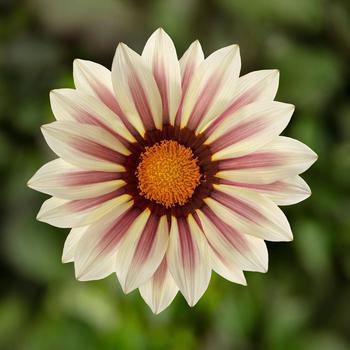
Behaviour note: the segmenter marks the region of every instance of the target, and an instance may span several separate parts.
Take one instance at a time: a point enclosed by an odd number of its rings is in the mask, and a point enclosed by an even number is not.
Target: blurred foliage
[[[1,258],[0,313],[0,349],[36,350],[153,349],[198,349],[345,350],[350,348],[350,85],[350,4],[348,0],[208,0],[150,0],[146,1],[98,0],[0,0],[0,94]],[[294,231],[295,239],[291,244],[269,243],[270,271],[266,275],[247,273],[248,287],[241,287],[214,276],[206,294],[191,311],[180,295],[162,315],[154,316],[136,292],[124,297],[113,276],[103,281],[81,283],[74,280],[73,265],[61,265],[60,256],[66,232],[35,221],[35,217],[44,196],[25,188],[26,181],[41,164],[53,158],[41,137],[39,125],[53,120],[48,101],[48,91],[53,88],[72,87],[72,60],[77,57],[92,60],[110,66],[117,43],[123,40],[139,52],[152,31],[161,25],[174,39],[180,55],[194,39],[199,38],[207,54],[224,45],[240,43],[244,73],[257,69],[278,68],[281,72],[279,100],[296,104],[296,111],[286,134],[305,142],[319,154],[319,161],[304,176],[313,190],[313,196],[303,203],[285,209]]]

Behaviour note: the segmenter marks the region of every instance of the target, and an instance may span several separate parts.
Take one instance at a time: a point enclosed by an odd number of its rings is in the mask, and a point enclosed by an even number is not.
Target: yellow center
[[[200,182],[201,175],[197,160],[194,156],[191,149],[184,146],[172,140],[165,140],[150,147],[146,147],[146,149],[140,156],[141,161],[137,168],[136,175],[139,182],[138,186],[141,195],[148,199],[161,204],[168,208],[176,204],[183,205],[190,199],[195,189]]]

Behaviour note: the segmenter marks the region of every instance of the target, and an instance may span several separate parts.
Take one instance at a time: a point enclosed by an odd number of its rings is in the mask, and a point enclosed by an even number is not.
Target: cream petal
[[[175,119],[176,113],[178,109],[181,97],[181,81],[180,68],[175,47],[172,40],[164,30],[160,28],[155,31],[148,40],[143,51],[142,56],[153,74],[159,90],[162,101],[163,115],[163,124],[167,124],[170,122],[173,126]]]
[[[204,60],[195,71],[187,89],[183,104],[181,120],[181,127],[188,127],[193,130],[202,131],[203,127],[225,110],[229,104],[232,98],[232,93],[236,86],[239,74],[241,64],[240,59],[239,49],[237,45],[232,45],[216,51]]]
[[[62,262],[65,263],[73,262],[74,260],[74,256],[77,244],[83,236],[89,226],[82,226],[84,227],[79,227],[71,229],[65,241],[63,251],[62,258]]]
[[[118,101],[125,115],[127,115],[140,134],[144,136],[145,130],[156,128],[162,129],[162,102],[156,82],[151,71],[144,61],[139,55],[124,44],[119,44],[117,48],[113,62],[112,71],[112,80],[115,93]]]
[[[140,294],[147,304],[151,309],[153,313],[158,314],[168,307],[175,297],[178,291],[178,288],[169,270],[166,258],[164,257],[161,263],[152,277],[146,283],[139,287]]]
[[[106,130],[122,142],[135,142],[135,138],[130,133],[124,125],[120,118],[114,113],[102,102],[93,96],[87,94],[79,90],[69,89],[58,89],[50,91],[50,101],[52,110],[57,120],[66,121],[73,121],[84,124],[89,124],[98,126]]]
[[[205,130],[206,135],[210,135],[221,124],[223,120],[231,116],[235,112],[244,106],[251,103],[259,101],[273,101],[277,92],[279,81],[279,70],[261,70],[246,74],[238,79],[237,86],[233,94],[233,97],[231,102],[227,109],[216,118],[213,121]]]
[[[303,173],[306,170],[316,161],[317,156],[309,147],[297,140],[283,136],[279,136],[263,147],[253,153],[241,157],[222,160],[218,163],[219,172],[215,175],[220,178],[223,183],[230,184],[238,183],[249,184],[268,184]]]
[[[243,285],[247,285],[247,284],[243,271],[236,266],[237,265],[232,262],[232,260],[228,260],[216,252],[215,251],[215,250],[211,248],[211,261],[213,270],[218,274],[224,278],[232,282]]]
[[[75,200],[76,199],[81,199],[97,197],[104,194],[112,192],[123,186],[125,182],[119,179],[121,174],[119,173],[96,171],[84,171],[66,162],[60,158],[58,158],[46,164],[40,168],[28,182],[28,186],[31,188],[58,198]]]
[[[210,258],[208,246],[204,236],[197,224],[190,214],[187,219],[183,218],[172,218],[169,245],[167,253],[167,260],[169,265],[169,269],[178,287],[191,307],[196,304],[207,288],[209,283],[211,272]]]
[[[124,171],[124,166],[120,165],[125,159],[125,155],[129,155],[130,151],[115,138],[115,137],[105,130],[99,127],[91,125],[83,124],[67,121],[58,121],[42,126],[42,131],[47,143],[55,153],[69,163],[86,170],[109,171]]]
[[[77,279],[82,280],[91,280],[103,278],[107,273],[115,272],[116,259],[116,255],[121,242],[125,236],[134,230],[139,230],[140,225],[144,221],[144,217],[138,209],[134,208],[132,202],[121,202],[116,204],[113,208],[103,219],[96,222],[89,227],[86,231],[76,247],[74,256],[75,272]]]
[[[116,256],[116,272],[120,283],[124,292],[128,293],[143,284],[150,279],[157,269],[163,258],[168,245],[169,234],[166,216],[160,218],[153,214],[151,216],[148,209],[145,213],[145,220],[138,226],[138,230],[134,229],[127,234],[122,242]]]
[[[113,207],[121,202],[125,202],[130,200],[130,195],[122,195],[123,192],[116,191],[99,197],[79,200],[68,200],[52,197],[44,202],[37,216],[37,220],[44,222],[57,227],[67,228],[84,226],[97,221],[105,215],[110,212]]]
[[[272,101],[267,102],[265,101],[250,104],[244,107],[224,120],[221,123],[206,141],[210,148],[213,155],[213,160],[218,160],[237,157],[251,153],[260,148],[272,140],[282,132],[289,122],[294,110],[293,105]]]
[[[293,239],[292,232],[288,221],[281,209],[270,199],[252,190],[237,188],[232,186],[220,185],[216,185],[210,197],[215,200],[210,207],[215,206],[217,212],[220,212],[223,216],[227,215],[232,223],[238,230],[265,240],[274,241],[289,241]]]
[[[263,240],[240,231],[244,227],[240,227],[238,222],[233,223],[231,217],[223,217],[217,210],[217,203],[209,197],[206,201],[207,206],[203,207],[198,213],[203,226],[204,233],[210,245],[221,258],[223,261],[227,261],[227,265],[233,265],[242,270],[253,271],[266,272],[268,265],[268,255],[266,246]]]

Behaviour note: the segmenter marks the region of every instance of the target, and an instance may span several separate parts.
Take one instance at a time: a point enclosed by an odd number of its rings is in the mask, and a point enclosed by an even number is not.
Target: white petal
[[[230,117],[230,115],[239,109],[248,104],[259,101],[273,101],[277,92],[279,80],[279,70],[262,70],[249,73],[239,78],[236,89],[235,89],[231,103],[225,111],[216,118],[210,124],[205,131],[208,136],[220,125],[223,120]]]
[[[120,283],[125,293],[128,293],[143,284],[150,279],[157,269],[163,258],[168,245],[169,234],[166,216],[159,218],[154,215],[150,215],[149,210],[145,210],[145,219],[135,228],[127,234],[121,244],[116,257],[116,272]]]
[[[247,285],[247,284],[243,271],[236,266],[231,260],[226,260],[212,249],[211,250],[211,257],[212,267],[214,271],[224,278],[232,282],[237,283],[243,285]]]
[[[200,43],[197,39],[196,41],[192,43],[185,53],[184,53],[179,62],[180,64],[182,83],[182,89],[183,93],[185,93],[192,78],[196,70],[199,66],[204,60],[204,54],[201,47]]]
[[[129,195],[122,195],[105,201],[104,198],[93,198],[71,201],[54,197],[49,199],[44,202],[37,216],[37,220],[44,222],[57,227],[67,228],[84,226],[97,221],[105,215],[110,212],[113,207],[121,202],[125,202],[131,199]]]
[[[232,98],[232,92],[236,86],[240,69],[240,60],[239,49],[237,45],[233,45],[218,50],[213,53],[202,62],[195,72],[187,90],[184,100],[181,121],[181,127],[187,126],[191,129],[201,132],[204,126],[208,124],[212,119],[216,117],[226,109]]]
[[[257,184],[267,184],[297,175],[307,170],[316,160],[317,156],[309,147],[297,140],[290,138],[279,136],[269,143],[255,152],[242,157],[223,160],[219,162],[219,172],[215,175],[232,183]]]
[[[247,235],[242,232],[236,222],[234,224],[229,216],[223,217],[217,210],[218,206],[214,200],[209,198],[206,200],[207,206],[202,208],[198,213],[202,223],[205,235],[210,245],[221,258],[222,261],[227,261],[227,265],[233,265],[242,270],[253,271],[266,272],[268,264],[268,257],[266,245],[263,240],[250,235]]]
[[[111,172],[85,171],[78,168],[66,162],[60,158],[59,158],[46,164],[40,168],[28,182],[29,187],[38,191],[63,199],[83,199],[96,197],[116,190],[125,184],[123,180],[118,180],[119,175]]]
[[[42,126],[42,131],[46,141],[52,150],[60,157],[69,163],[81,168],[89,170],[106,171],[124,171],[124,167],[118,163],[124,162],[125,156],[131,152],[115,138],[115,137],[105,130],[99,127],[91,125],[83,124],[67,121],[58,121]]]
[[[175,297],[178,291],[178,288],[174,280],[169,271],[167,262],[165,256],[161,263],[151,279],[144,284],[139,288],[141,296],[149,306],[154,314],[158,314],[166,308],[172,301]]]
[[[181,98],[181,81],[180,68],[174,44],[168,34],[162,29],[157,29],[148,40],[144,48],[142,55],[148,66],[152,71],[159,90],[162,101],[163,111],[163,123],[165,124],[169,123],[174,124],[175,117]]]
[[[221,185],[216,185],[210,197],[217,201],[215,205],[223,217],[227,216],[235,227],[247,234],[250,234],[265,240],[274,241],[291,241],[293,237],[291,229],[287,219],[281,209],[270,199],[252,190],[237,188],[231,186]]]
[[[213,154],[213,160],[217,160],[242,156],[251,153],[260,148],[272,140],[282,132],[289,122],[294,110],[293,105],[273,101],[267,102],[263,101],[250,104],[242,108],[224,120],[222,122],[211,135],[206,142],[210,147]]]
[[[102,278],[115,271],[116,258],[116,254],[121,241],[129,232],[132,232],[133,228],[137,229],[140,222],[140,212],[132,207],[132,202],[115,204],[113,208],[106,216],[89,227],[80,240],[76,248],[74,256],[75,272],[77,279],[82,280],[92,280]],[[141,216],[141,221],[143,220],[143,216]]]
[[[119,139],[122,138],[130,142],[135,142],[134,138],[126,128],[118,116],[114,113],[102,102],[96,98],[78,90],[70,89],[59,89],[50,91],[50,101],[52,110],[57,120],[69,121],[73,121],[84,124],[84,123],[98,126],[108,131]]]
[[[271,184],[265,185],[265,187],[258,190],[271,199],[278,205],[290,205],[298,203],[304,200],[310,196],[311,192],[310,188],[306,182],[299,176],[295,176]]]
[[[211,271],[210,256],[208,246],[202,231],[201,231],[191,215],[189,215],[187,219],[183,218],[172,218],[169,246],[167,253],[167,260],[169,265],[169,269],[178,287],[190,306],[195,305],[207,288],[210,279]]]
[[[151,129],[155,127],[161,130],[162,126],[162,103],[158,88],[151,70],[146,65],[142,58],[135,52],[129,48],[124,44],[119,44],[117,48],[113,62],[112,71],[112,78],[114,90],[118,101],[125,115],[127,115],[137,130],[143,135],[146,129]]]
[[[74,260],[74,256],[77,244],[83,236],[86,231],[88,227],[89,226],[82,226],[84,227],[80,227],[71,229],[65,241],[63,251],[62,258],[62,262],[65,263],[73,262]]]

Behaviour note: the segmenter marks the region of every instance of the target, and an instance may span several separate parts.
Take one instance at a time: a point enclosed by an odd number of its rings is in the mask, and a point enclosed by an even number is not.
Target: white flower
[[[51,106],[57,121],[41,127],[46,141],[59,158],[43,166],[28,183],[30,187],[53,196],[43,204],[38,216],[39,220],[55,226],[72,228],[64,245],[63,262],[73,262],[78,280],[101,279],[115,272],[125,293],[139,288],[143,298],[156,314],[169,305],[179,289],[191,306],[196,304],[207,288],[213,270],[234,283],[246,284],[243,271],[268,271],[268,254],[264,240],[275,241],[289,241],[293,237],[288,221],[278,206],[297,203],[310,196],[310,189],[298,175],[310,167],[317,157],[313,151],[299,141],[279,135],[287,125],[295,108],[291,105],[274,101],[280,73],[276,70],[258,71],[239,77],[241,63],[238,45],[234,45],[219,49],[205,59],[199,42],[195,40],[179,61],[172,40],[162,29],[158,29],[148,40],[141,56],[123,44],[118,45],[111,71],[93,62],[75,60],[73,73],[76,89],[61,89],[50,92]]]

